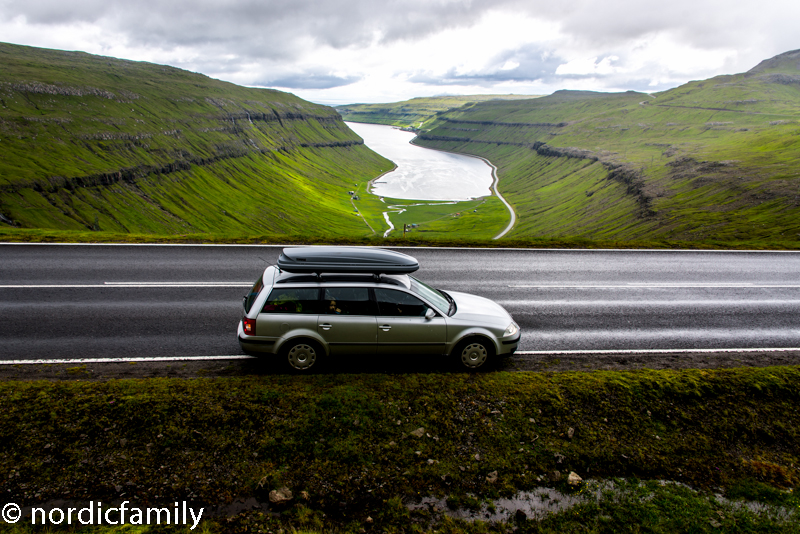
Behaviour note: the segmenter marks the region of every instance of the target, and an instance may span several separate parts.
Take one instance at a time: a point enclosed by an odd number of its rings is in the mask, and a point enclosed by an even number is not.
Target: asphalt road
[[[800,348],[800,253],[782,252],[607,251],[403,249],[420,260],[419,278],[437,287],[482,295],[501,303],[523,328],[521,351],[773,348]],[[252,246],[0,245],[0,356],[1,360],[72,358],[128,358],[241,354],[234,331],[241,314],[241,297],[268,262],[276,262],[280,247]]]

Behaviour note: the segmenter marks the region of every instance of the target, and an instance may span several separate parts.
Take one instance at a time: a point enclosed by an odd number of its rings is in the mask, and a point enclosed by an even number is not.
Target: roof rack
[[[416,259],[408,255],[389,250],[373,248],[320,246],[322,247],[307,247],[285,248],[277,261],[278,268],[289,273],[360,273],[377,275],[382,274],[406,274],[414,272],[420,268]]]

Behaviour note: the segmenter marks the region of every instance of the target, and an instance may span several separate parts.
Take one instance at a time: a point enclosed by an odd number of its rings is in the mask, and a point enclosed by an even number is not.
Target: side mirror
[[[430,320],[436,317],[436,313],[432,308],[428,308],[425,314],[425,316],[426,320]]]

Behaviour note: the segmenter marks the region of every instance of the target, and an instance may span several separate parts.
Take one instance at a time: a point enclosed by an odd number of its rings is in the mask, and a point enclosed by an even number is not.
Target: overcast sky
[[[291,92],[308,100],[329,104],[399,101],[418,96],[449,94],[548,94],[559,89],[660,91],[690,80],[746,71],[764,59],[800,47],[800,3],[796,0],[764,0],[746,3],[736,0],[676,0],[654,2],[643,0],[131,0],[0,0],[0,41],[167,64],[247,86],[272,87]]]

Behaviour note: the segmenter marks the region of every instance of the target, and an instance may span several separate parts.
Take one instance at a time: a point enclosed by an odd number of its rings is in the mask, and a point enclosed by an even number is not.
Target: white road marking
[[[10,360],[0,361],[0,365],[20,365],[43,364],[75,364],[98,363],[137,363],[160,362],[185,361],[228,360],[239,360],[258,359],[254,356],[244,355],[221,355],[219,356],[198,356],[176,357],[150,357],[128,358],[92,358],[58,359],[26,360]]]
[[[506,287],[517,289],[634,289],[652,288],[699,289],[705,288],[716,289],[768,288],[781,289],[800,289],[800,284],[764,284],[742,283],[628,283],[615,285],[538,285],[530,284],[510,285]],[[105,282],[101,284],[12,284],[0,285],[0,289],[29,288],[37,289],[48,288],[95,288],[126,287],[130,288],[167,287],[237,287],[248,288],[252,286],[252,282],[237,282],[233,281],[225,282],[141,282],[127,281],[125,282]]]
[[[103,284],[30,284],[8,285],[0,285],[0,289],[7,289],[32,288],[36,289],[47,288],[167,288],[171,287],[186,288],[209,287],[235,287],[248,288],[253,286],[252,282],[106,282]]]
[[[628,289],[667,288],[682,289],[686,288],[697,289],[709,288],[714,289],[769,288],[776,288],[793,289],[800,288],[800,284],[765,284],[743,283],[627,283],[625,284],[615,284],[593,285],[588,284],[580,285],[562,285],[552,284],[548,285],[538,284],[530,284],[508,285],[509,288],[553,289]]]
[[[15,360],[0,360],[0,365],[31,365],[109,363],[142,363],[157,362],[190,361],[241,360],[259,359],[259,357],[246,355],[219,355],[215,356],[156,357],[124,358],[87,358],[65,359]],[[741,348],[737,349],[655,349],[597,350],[562,350],[540,351],[516,351],[514,355],[559,355],[622,354],[681,354],[704,353],[756,353],[779,352],[791,352],[800,351],[800,348]]]
[[[778,352],[787,352],[800,351],[800,348],[740,348],[736,349],[640,349],[612,350],[607,349],[601,350],[562,350],[540,351],[516,351],[514,355],[563,355],[614,354],[680,354],[703,353],[755,353]]]
[[[251,287],[253,282],[235,282],[231,281],[223,282],[184,282],[180,281],[176,282],[144,282],[130,281],[128,282],[105,282],[104,285],[115,286],[134,286],[138,287],[155,286],[165,287],[174,286],[206,287],[204,286],[215,287],[219,286],[228,287]]]
[[[641,299],[608,300],[604,299],[588,300],[566,299],[551,300],[537,299],[530,299],[496,300],[495,303],[513,308],[515,312],[524,312],[526,307],[533,307],[537,309],[548,308],[578,309],[587,307],[592,308],[603,307],[607,309],[614,308],[659,308],[663,309],[690,308],[701,308],[711,312],[714,308],[779,306],[783,307],[800,305],[800,300],[787,298],[765,299],[761,298],[743,299],[730,299],[659,300]]]

